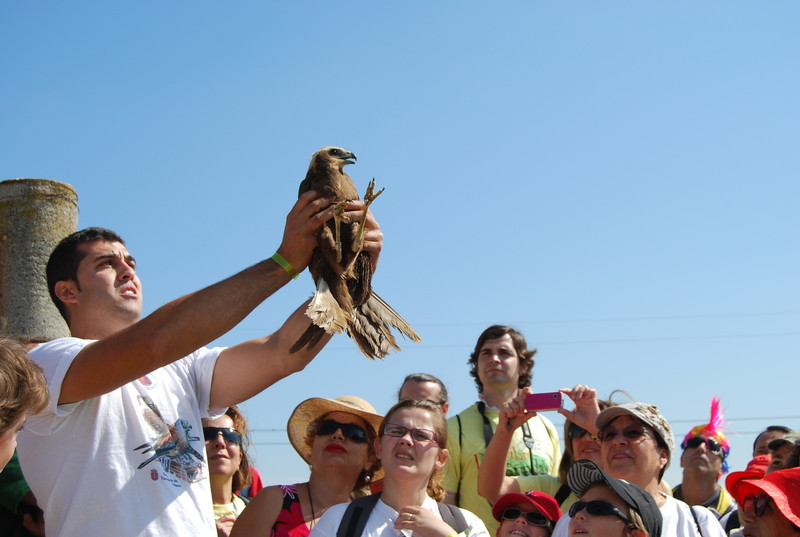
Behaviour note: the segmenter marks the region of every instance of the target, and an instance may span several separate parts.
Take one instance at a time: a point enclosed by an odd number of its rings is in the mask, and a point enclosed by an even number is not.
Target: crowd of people
[[[318,230],[334,216],[330,201],[308,191],[291,209],[277,254],[231,277],[178,299],[142,319],[142,288],[133,258],[120,235],[103,228],[88,228],[64,238],[54,250],[45,268],[51,297],[69,326],[71,336],[24,347],[13,341],[0,339],[0,469],[0,535],[70,537],[81,535],[154,536],[166,535],[311,537],[399,537],[702,536],[786,537],[800,533],[800,433],[781,426],[770,426],[754,440],[753,459],[745,469],[728,473],[729,450],[718,400],[712,400],[710,421],[690,429],[678,447],[670,423],[655,405],[637,401],[621,403],[599,400],[595,389],[581,384],[560,391],[575,407],[557,410],[565,417],[563,454],[556,429],[543,413],[527,409],[535,355],[520,332],[509,326],[492,325],[480,335],[467,361],[477,388],[477,402],[451,417],[446,385],[432,374],[412,373],[399,385],[398,402],[383,415],[360,396],[310,397],[294,408],[286,424],[289,442],[311,469],[307,481],[266,486],[248,457],[248,427],[237,405],[309,363],[331,337],[326,334],[315,347],[289,350],[308,325],[304,304],[291,314],[276,333],[226,348],[206,347],[309,265]],[[363,249],[377,262],[384,238],[377,222],[361,201],[348,202],[343,217],[365,226]],[[672,489],[663,478],[672,459],[680,459],[684,480]]]

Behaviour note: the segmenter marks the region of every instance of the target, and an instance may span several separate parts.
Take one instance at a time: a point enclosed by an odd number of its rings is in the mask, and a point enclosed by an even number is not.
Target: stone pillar
[[[0,314],[5,320],[6,325],[5,332],[7,336],[28,338],[34,340],[46,340],[69,335],[66,324],[51,300],[46,283],[45,266],[50,254],[57,243],[64,237],[76,230],[78,213],[77,194],[73,187],[65,183],[42,179],[13,179],[0,182]]]

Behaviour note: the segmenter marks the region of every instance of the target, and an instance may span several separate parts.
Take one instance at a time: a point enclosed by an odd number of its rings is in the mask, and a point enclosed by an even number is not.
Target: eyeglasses
[[[705,443],[707,448],[711,452],[718,453],[722,453],[722,447],[715,439],[711,438],[707,438],[700,436],[690,438],[683,446],[683,449],[696,448]]]
[[[597,440],[596,436],[591,434],[586,430],[579,426],[571,422],[567,430],[567,435],[570,440],[575,439],[583,438],[588,433],[593,440]]]
[[[394,437],[404,437],[405,435],[410,433],[411,438],[416,442],[421,444],[425,444],[433,442],[438,444],[438,438],[435,432],[427,429],[415,429],[392,423],[388,423],[384,426],[383,433],[386,435]]]
[[[203,427],[204,440],[207,442],[216,440],[220,434],[226,442],[242,445],[242,435],[233,428],[207,427]]]
[[[742,510],[747,511],[752,509],[757,517],[761,517],[764,513],[768,504],[770,503],[771,497],[766,494],[759,494],[758,496],[750,494],[751,495],[746,495],[742,504]]]
[[[616,516],[628,524],[631,524],[631,519],[616,507],[606,501],[598,500],[585,502],[581,501],[576,502],[569,508],[569,515],[572,519],[581,511],[585,509],[589,515],[596,516]]]
[[[620,434],[629,440],[637,440],[643,437],[649,430],[648,428],[641,425],[634,424],[625,427],[621,432],[615,428],[607,428],[599,431],[598,438],[603,442],[611,441],[619,434]]]
[[[331,419],[321,421],[317,429],[316,434],[322,436],[330,435],[334,434],[337,430],[341,430],[343,435],[350,440],[357,443],[366,443],[368,439],[367,433],[365,429],[353,423],[341,423]]]
[[[509,507],[504,510],[501,517],[502,520],[515,520],[524,515],[528,524],[539,526],[549,526],[550,521],[543,515],[537,512],[525,512],[518,508],[514,507]]]

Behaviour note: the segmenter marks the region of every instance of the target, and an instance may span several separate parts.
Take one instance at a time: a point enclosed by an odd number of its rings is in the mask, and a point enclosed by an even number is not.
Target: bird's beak
[[[351,152],[349,152],[345,155],[346,159],[346,164],[354,164],[357,160],[357,158],[355,154]]]

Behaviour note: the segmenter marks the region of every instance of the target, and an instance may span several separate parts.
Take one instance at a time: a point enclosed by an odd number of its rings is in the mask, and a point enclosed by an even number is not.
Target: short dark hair
[[[772,425],[767,427],[756,436],[753,445],[753,451],[755,451],[759,438],[764,434],[770,432],[781,432],[785,435],[792,431],[789,427],[778,425]]]
[[[96,227],[90,227],[73,233],[62,239],[52,252],[46,266],[46,274],[49,293],[53,302],[64,319],[69,324],[68,312],[63,302],[55,294],[55,284],[60,281],[73,281],[77,283],[77,273],[79,264],[86,254],[79,249],[80,245],[91,242],[97,241],[118,242],[124,245],[124,240],[116,233],[108,229]]]
[[[512,327],[501,325],[493,325],[488,328],[480,335],[468,362],[471,367],[470,374],[474,379],[478,388],[479,393],[483,393],[483,385],[479,377],[477,370],[477,364],[481,348],[487,340],[500,338],[506,335],[510,336],[519,357],[520,366],[526,368],[525,372],[520,375],[518,385],[519,388],[524,388],[530,386],[532,379],[532,372],[534,365],[533,357],[536,353],[536,349],[528,349],[525,337],[519,332]]]
[[[449,402],[448,392],[443,382],[435,376],[424,373],[413,373],[406,376],[398,391],[398,401],[403,397],[401,396],[403,387],[409,382],[415,382],[420,383],[429,382],[437,384],[440,388],[439,404],[444,404]]]

